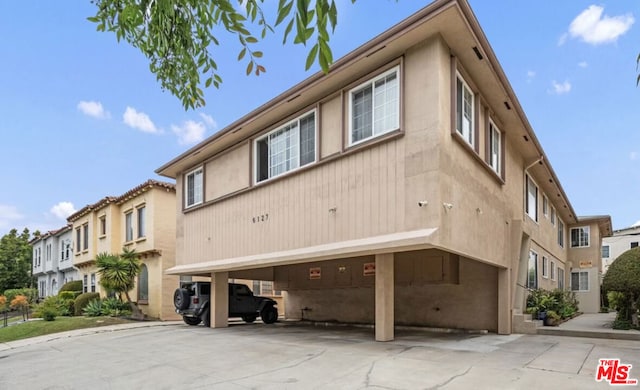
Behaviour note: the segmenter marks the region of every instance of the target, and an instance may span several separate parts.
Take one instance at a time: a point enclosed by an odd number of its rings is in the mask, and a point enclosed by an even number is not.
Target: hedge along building
[[[395,324],[481,329],[502,333],[530,330],[522,313],[527,288],[541,284],[542,255],[567,277],[571,266],[566,229],[579,221],[467,1],[439,0],[337,61],[329,73],[312,76],[159,168],[157,173],[177,180],[177,265],[168,271],[172,274],[210,276],[214,282],[211,326],[227,326],[227,278],[274,280],[276,289],[287,291],[286,317],[375,324],[377,340],[393,340]],[[590,233],[602,234],[597,223]]]
[[[99,292],[103,297],[108,294],[100,284],[100,277],[95,260],[97,255],[101,253],[120,254],[124,248],[135,250],[140,259],[142,266],[130,296],[147,316],[164,320],[179,319],[174,310],[172,299],[172,291],[178,284],[178,277],[165,274],[165,270],[175,265],[175,185],[154,180],[149,180],[116,197],[108,196],[93,204],[86,206],[70,216],[68,220],[72,225],[74,244],[73,264],[79,269],[80,278],[83,282],[83,292]]]

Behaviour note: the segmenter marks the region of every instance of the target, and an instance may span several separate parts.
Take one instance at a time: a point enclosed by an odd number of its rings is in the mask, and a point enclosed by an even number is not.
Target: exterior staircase
[[[533,320],[531,314],[514,313],[512,319],[512,332],[519,334],[537,334],[537,329],[543,326],[543,320]]]

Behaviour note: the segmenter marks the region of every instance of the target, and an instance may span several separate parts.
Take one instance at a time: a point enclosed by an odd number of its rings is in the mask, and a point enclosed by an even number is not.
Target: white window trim
[[[539,253],[532,249],[530,249],[529,257],[527,263],[527,288],[531,289],[532,288],[529,284],[529,266],[531,258],[531,255],[534,254],[535,256],[536,285],[535,288],[536,289],[540,288],[538,274],[539,276],[539,269],[538,267]]]
[[[553,281],[555,281],[557,277],[556,274],[557,274],[556,269],[556,265],[554,260],[550,261],[549,269],[550,271],[550,279]]]
[[[458,129],[457,116],[456,117],[456,125],[455,123],[456,134],[460,136],[465,142],[475,149],[475,145],[476,141],[475,138],[476,120],[475,116],[476,114],[475,109],[476,111],[476,95],[474,91],[466,81],[459,71],[456,71],[456,79],[459,79],[462,83],[464,88],[468,89],[471,94],[473,99],[471,106],[472,111],[471,114],[471,123],[470,130],[469,139],[465,138],[465,137],[461,129]],[[456,80],[455,92],[457,95],[457,82]],[[457,105],[457,97],[455,102]]]
[[[576,227],[570,228],[569,232],[570,248],[589,248],[590,246],[591,241],[590,234],[590,226],[579,226],[581,227]],[[574,246],[573,243],[572,236],[572,232],[573,230],[577,230],[580,229],[586,229],[587,235],[587,241],[588,241],[587,245],[582,245],[578,243],[580,245]]]
[[[556,221],[558,217],[557,212],[554,206],[552,205],[550,205],[551,212],[551,216],[550,218],[552,226],[556,226]]]
[[[571,271],[571,275],[575,274],[573,273],[578,273],[578,274],[582,273],[586,273],[587,275],[587,284],[589,285],[587,289],[582,289],[579,287],[582,287],[578,285],[579,289],[574,290],[573,287],[573,277],[571,276],[570,279],[570,291],[577,292],[589,292],[591,285],[590,287],[591,282],[590,277],[590,272],[589,270],[585,270],[579,269],[580,270]],[[580,280],[580,276],[578,276],[579,281]]]
[[[204,199],[204,170],[203,166],[200,166],[186,173],[183,177],[184,197],[184,208],[186,209],[202,204]],[[202,190],[201,197],[200,201],[196,202],[192,204],[188,204],[188,176],[193,174],[195,180],[195,174],[199,171],[201,172],[202,182]],[[194,196],[195,198],[195,191]]]
[[[538,210],[539,196],[540,194],[539,187],[536,182],[532,179],[530,175],[526,174],[525,177],[525,199],[524,210],[526,215],[533,221],[537,224],[538,222],[538,214],[539,216]],[[529,180],[534,185],[536,189],[535,204],[535,216],[532,216],[527,208],[528,199],[529,195]]]
[[[270,181],[274,179],[294,172],[312,165],[318,162],[318,143],[319,137],[318,114],[316,109],[312,109],[287,122],[280,125],[276,128],[260,136],[253,140],[253,180],[254,184],[259,185]],[[314,113],[314,160],[302,166],[297,167],[272,177],[259,181],[258,178],[258,166],[259,160],[258,151],[258,143],[272,134],[279,131],[283,128],[295,122],[298,122],[298,131],[300,131],[300,127],[299,123],[300,119],[304,118]]]
[[[502,176],[502,163],[503,165],[502,156],[502,147],[503,137],[502,132],[492,119],[489,119],[489,127],[490,139],[492,139],[491,134],[494,130],[498,136],[498,147],[497,160],[496,164],[492,161],[493,153],[493,145],[489,144],[489,165],[495,173],[496,172],[499,176]]]
[[[604,244],[606,245],[602,245],[601,252],[601,254],[602,256],[602,252],[606,246],[608,249],[608,255],[607,257],[601,256],[601,258],[606,259],[610,259],[611,257],[611,246],[608,244]]]
[[[548,279],[549,277],[549,261],[548,257],[543,255],[542,258],[542,276],[544,279]]]
[[[134,231],[135,233],[134,224],[134,216],[133,209],[129,209],[124,212],[124,225],[125,235],[124,233],[125,242],[130,242],[134,240]],[[128,226],[127,221],[127,220],[130,215],[130,226]],[[131,232],[131,237],[128,236],[129,229]]]
[[[556,230],[556,240],[558,244],[561,248],[565,248],[566,240],[565,224],[564,223],[559,216],[556,216],[557,222],[558,222]],[[561,225],[562,227],[562,242],[561,244],[558,238],[558,231]]]
[[[147,225],[147,215],[146,204],[136,206],[135,221],[136,225],[135,234],[135,239],[141,239],[146,238],[147,234],[146,223]],[[140,211],[144,209],[143,222],[143,226],[140,225]],[[143,234],[140,236],[141,228]]]
[[[401,124],[401,111],[400,113],[401,106],[400,102],[401,100],[402,88],[400,66],[397,65],[392,68],[382,73],[377,75],[366,81],[350,89],[348,93],[349,99],[348,115],[349,129],[347,136],[348,136],[348,145],[353,146],[384,135],[399,129]],[[398,97],[396,110],[398,115],[398,127],[387,129],[383,132],[375,135],[372,128],[372,135],[368,137],[354,142],[352,141],[353,123],[352,116],[353,118],[353,93],[362,89],[369,84],[373,85],[378,80],[383,78],[395,72],[398,83]],[[371,111],[374,116],[372,120],[372,126],[374,126],[375,118],[375,111]]]
[[[547,196],[543,192],[542,197],[542,209],[544,217],[548,219],[549,217],[549,200]]]

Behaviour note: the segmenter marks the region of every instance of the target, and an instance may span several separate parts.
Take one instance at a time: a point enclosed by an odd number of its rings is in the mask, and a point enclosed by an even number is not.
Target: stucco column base
[[[375,336],[376,341],[390,341],[394,340],[394,254],[378,254],[375,258]]]
[[[211,315],[210,327],[215,328],[228,327],[228,272],[211,273],[212,286],[211,286],[210,309],[210,317]]]
[[[511,304],[510,284],[511,286],[510,277],[511,271],[507,268],[500,268],[498,271],[498,334],[511,334],[512,325],[511,327],[512,318],[510,302]]]

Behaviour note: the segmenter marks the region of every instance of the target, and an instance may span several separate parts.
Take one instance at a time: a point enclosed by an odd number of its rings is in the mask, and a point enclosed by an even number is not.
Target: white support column
[[[394,338],[394,254],[378,254],[375,258],[375,337],[376,341],[392,341]]]
[[[210,327],[213,328],[228,327],[228,272],[219,272],[217,273],[212,273],[211,276],[212,283],[211,287],[210,306],[210,317],[211,315]]]
[[[511,283],[510,278],[511,270],[507,268],[498,268],[498,334],[511,334],[512,325],[511,324],[512,320],[511,305],[511,294],[510,289]]]

